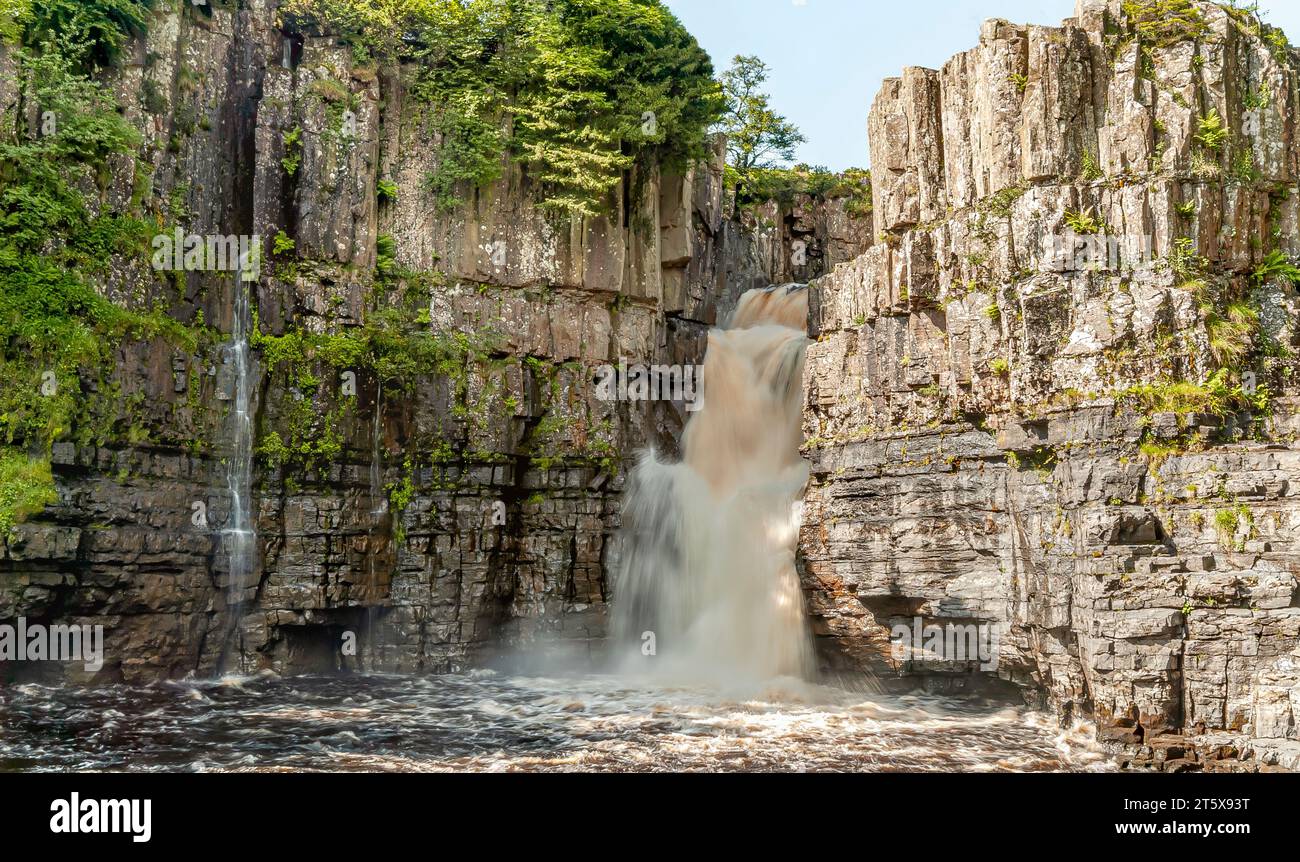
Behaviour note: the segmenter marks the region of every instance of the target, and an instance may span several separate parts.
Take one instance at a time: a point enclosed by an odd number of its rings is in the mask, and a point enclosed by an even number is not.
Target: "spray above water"
[[[742,684],[811,674],[812,654],[795,560],[801,497],[809,472],[800,455],[802,371],[806,345],[807,291],[805,285],[783,285],[746,293],[727,328],[710,332],[704,367],[704,405],[689,419],[682,441],[683,461],[668,465],[647,452],[633,471],[626,497],[614,598],[615,647],[631,664],[683,681]]]

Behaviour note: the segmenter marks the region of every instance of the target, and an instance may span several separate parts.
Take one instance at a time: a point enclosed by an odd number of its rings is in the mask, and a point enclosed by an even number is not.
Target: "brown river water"
[[[526,677],[483,672],[433,677],[359,676],[279,678],[271,675],[94,688],[19,685],[0,689],[0,770],[215,771],[629,771],[1088,771],[1110,769],[1110,761],[1092,744],[1086,727],[1062,732],[1050,717],[1006,704],[932,696],[872,695],[792,681],[727,694],[712,687],[670,687],[620,676]]]

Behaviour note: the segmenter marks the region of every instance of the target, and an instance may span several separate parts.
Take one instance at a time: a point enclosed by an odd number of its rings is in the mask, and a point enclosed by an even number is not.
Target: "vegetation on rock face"
[[[0,542],[7,537],[15,525],[57,500],[49,462],[45,459],[34,459],[13,448],[0,446]]]
[[[1147,413],[1169,412],[1183,416],[1198,413],[1216,417],[1225,415],[1233,402],[1232,392],[1226,383],[1226,374],[1218,374],[1205,385],[1199,385],[1191,382],[1170,380],[1145,383],[1132,387],[1122,393],[1122,398]]]
[[[1064,215],[1064,220],[1067,226],[1075,233],[1081,235],[1092,235],[1101,232],[1104,226],[1095,216],[1094,212],[1090,209],[1082,212],[1074,211],[1067,211]]]
[[[109,159],[134,153],[139,137],[118,111],[116,102],[86,71],[113,57],[127,38],[142,26],[149,3],[132,0],[55,0],[47,3],[7,2],[0,10],[0,34],[23,82],[22,101],[0,130],[0,378],[0,444],[30,451],[48,450],[54,440],[68,437],[85,442],[100,442],[111,433],[122,406],[110,379],[117,342],[163,335],[193,349],[195,336],[161,311],[133,312],[118,306],[95,289],[93,281],[107,274],[114,257],[144,255],[153,226],[137,213],[110,211],[88,198],[106,182]],[[0,478],[0,495],[9,525],[39,508],[49,464],[6,455]],[[28,128],[23,105],[38,106],[36,128]],[[47,40],[53,29],[58,41]]]
[[[1273,280],[1284,280],[1294,284],[1300,284],[1300,268],[1293,264],[1285,252],[1275,249],[1267,254],[1264,259],[1255,270],[1252,276],[1253,281],[1257,284],[1263,284]]]
[[[293,394],[283,405],[277,429],[269,430],[258,443],[258,453],[270,466],[304,470],[322,467],[340,456],[344,448],[339,423],[355,410],[357,375],[369,375],[383,392],[411,391],[420,381],[436,377],[450,381],[454,402],[464,405],[467,401],[466,382],[469,363],[487,359],[495,339],[492,333],[436,332],[416,312],[412,304],[400,302],[368,313],[365,325],[329,334],[314,334],[294,328],[279,336],[266,335],[255,325],[251,345],[260,350],[269,373],[281,376],[285,389]],[[347,395],[337,383],[345,373],[352,373],[353,390]]]
[[[1236,410],[1248,410],[1262,414],[1269,412],[1272,398],[1268,383],[1259,382],[1259,360],[1271,350],[1286,350],[1271,343],[1266,333],[1261,330],[1261,309],[1251,289],[1277,282],[1300,282],[1300,267],[1296,267],[1284,251],[1276,248],[1267,253],[1248,278],[1215,273],[1209,261],[1198,254],[1191,239],[1184,237],[1174,241],[1166,264],[1181,288],[1192,294],[1199,310],[1211,364],[1207,372],[1210,376],[1204,384],[1182,383],[1173,391],[1188,396],[1182,400],[1192,405],[1185,409],[1167,405],[1156,408],[1181,413],[1193,409],[1219,417]]]
[[[562,213],[593,215],[606,211],[625,169],[656,164],[682,167],[706,153],[706,132],[721,112],[721,100],[708,56],[660,0],[288,0],[281,11],[288,27],[328,29],[350,42],[362,57],[383,62],[409,61],[417,71],[413,90],[434,114],[440,135],[438,166],[427,183],[443,205],[454,204],[462,187],[487,184],[499,175],[507,155],[544,183],[544,206]]]
[[[1132,23],[1140,39],[1159,47],[1166,47],[1181,41],[1198,38],[1204,35],[1208,28],[1203,16],[1195,0],[1125,0],[1122,9]]]
[[[1254,532],[1255,521],[1254,515],[1248,507],[1240,504],[1233,507],[1217,510],[1214,517],[1215,528],[1224,549],[1240,551],[1244,550],[1246,542]]]
[[[149,12],[154,0],[0,0],[0,35],[14,43],[21,41],[29,45],[57,41],[61,55],[86,69],[106,65],[114,60],[128,39],[145,31]]]
[[[738,177],[729,170],[729,185],[736,190],[737,202],[742,205],[775,201],[783,205],[790,205],[798,194],[829,199],[847,198],[846,210],[850,216],[859,218],[869,216],[872,207],[870,170],[851,168],[839,173],[832,172],[823,167],[799,164],[789,168],[753,169],[744,182],[738,182]]]
[[[1209,114],[1198,119],[1198,130],[1194,139],[1208,150],[1217,151],[1221,149],[1224,142],[1229,136],[1222,120],[1217,111],[1212,109]]]

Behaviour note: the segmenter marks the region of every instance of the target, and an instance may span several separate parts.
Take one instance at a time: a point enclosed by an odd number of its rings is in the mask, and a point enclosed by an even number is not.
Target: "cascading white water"
[[[633,666],[677,679],[741,685],[785,677],[805,677],[812,671],[811,645],[795,561],[801,495],[809,474],[800,454],[802,369],[806,344],[807,291],[804,285],[786,285],[751,291],[743,297],[727,329],[710,331],[703,375],[704,404],[689,421],[682,439],[682,462],[667,465],[648,452],[633,471],[623,509],[624,522],[614,587],[614,631],[618,649]]]
[[[383,445],[382,431],[383,397],[382,384],[377,384],[372,431],[372,452],[369,475],[369,488],[372,524],[370,534],[372,545],[367,556],[367,581],[358,592],[358,598],[365,603],[364,658],[371,671],[379,670],[382,660],[382,652],[377,635],[378,602],[381,597],[378,558],[375,548],[382,532],[387,529],[386,516],[389,510],[389,503],[383,482]]]
[[[232,634],[237,623],[239,610],[245,600],[255,569],[256,534],[251,515],[253,426],[253,364],[250,356],[249,331],[251,327],[250,287],[241,268],[235,272],[231,337],[225,348],[225,362],[233,379],[233,389],[229,422],[229,444],[225,464],[230,503],[229,515],[221,538],[228,565],[227,603],[230,609]]]

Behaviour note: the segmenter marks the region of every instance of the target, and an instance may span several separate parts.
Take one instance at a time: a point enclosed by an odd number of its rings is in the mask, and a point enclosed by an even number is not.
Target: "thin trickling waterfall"
[[[727,328],[710,332],[703,374],[704,404],[688,422],[682,441],[683,461],[666,465],[649,452],[633,471],[626,499],[614,598],[615,637],[626,660],[648,670],[678,678],[740,684],[811,673],[811,646],[794,558],[799,521],[799,500],[809,474],[800,454],[802,371],[806,343],[807,291],[804,285],[784,285],[746,293]]]
[[[233,378],[233,395],[229,420],[228,453],[225,464],[230,507],[226,526],[222,533],[222,543],[228,563],[229,579],[227,594],[232,636],[237,628],[240,610],[247,597],[246,591],[253,586],[256,563],[256,534],[252,514],[252,456],[254,425],[253,395],[255,370],[250,356],[249,333],[251,328],[250,283],[244,280],[242,270],[235,271],[231,338],[224,350],[224,360]],[[239,653],[237,639],[229,648],[237,666]]]
[[[382,388],[378,388],[376,392],[372,433],[372,454],[369,473],[369,491],[372,504],[371,514],[377,519],[388,512],[388,500],[383,487],[382,416]]]
[[[382,417],[383,413],[382,385],[377,385],[376,391],[372,432],[372,455],[369,474],[369,492],[371,500],[371,544],[367,556],[367,581],[359,596],[365,603],[365,620],[364,645],[365,657],[371,671],[379,670],[381,657],[376,630],[376,625],[380,596],[377,548],[380,536],[387,527],[386,516],[390,507],[383,483]]]

